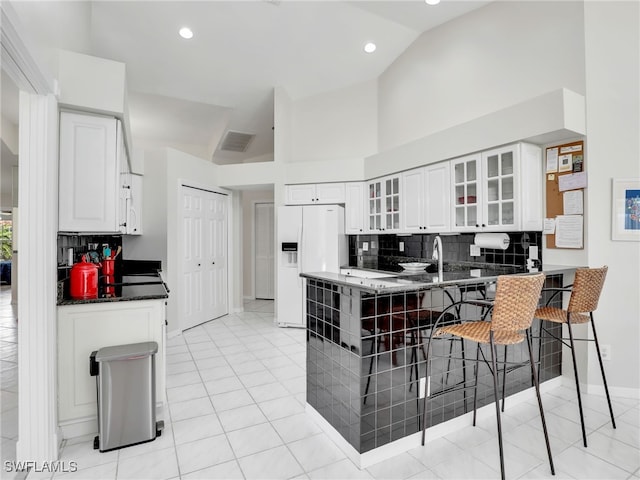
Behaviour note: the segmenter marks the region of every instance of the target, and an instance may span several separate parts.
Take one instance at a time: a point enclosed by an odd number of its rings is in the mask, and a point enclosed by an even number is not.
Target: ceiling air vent
[[[225,136],[221,144],[220,149],[222,151],[242,152],[246,152],[251,142],[255,136],[254,134],[249,134],[240,132],[232,131],[228,131]]]

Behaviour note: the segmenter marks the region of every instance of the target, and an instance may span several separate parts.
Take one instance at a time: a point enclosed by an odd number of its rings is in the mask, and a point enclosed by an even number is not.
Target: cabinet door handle
[[[213,260],[212,265],[215,265],[215,261],[214,262]]]
[[[196,265],[199,267],[202,265],[199,263]]]

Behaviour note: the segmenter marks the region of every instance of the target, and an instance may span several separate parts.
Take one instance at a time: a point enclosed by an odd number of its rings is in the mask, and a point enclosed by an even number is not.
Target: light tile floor
[[[61,460],[78,462],[79,469],[76,473],[54,474],[52,478],[159,479],[311,478],[318,479],[372,478],[381,479],[467,479],[500,478],[494,418],[481,419],[476,427],[470,426],[363,470],[356,467],[304,412],[305,394],[305,336],[303,330],[278,328],[273,325],[273,302],[257,301],[246,303],[244,312],[208,322],[167,341],[167,391],[169,407],[162,436],[152,442],[107,453],[100,453],[92,449],[93,436],[65,441],[61,455]],[[584,395],[590,448],[583,448],[573,389],[561,386],[543,395],[551,437],[557,475],[550,476],[535,401],[508,406],[503,418],[507,478],[640,479],[640,401],[621,398],[613,399],[619,428],[613,431],[608,419],[605,398],[592,395]],[[46,478],[32,473],[28,478]]]

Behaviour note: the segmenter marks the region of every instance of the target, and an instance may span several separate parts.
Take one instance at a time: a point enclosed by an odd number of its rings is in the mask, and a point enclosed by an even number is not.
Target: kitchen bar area
[[[304,274],[307,286],[307,408],[325,428],[337,432],[349,446],[350,457],[364,467],[384,457],[419,445],[422,427],[424,391],[428,391],[427,430],[473,411],[474,362],[464,360],[475,358],[475,348],[465,348],[464,342],[433,339],[428,364],[425,360],[426,345],[433,327],[483,318],[483,306],[457,306],[458,301],[490,298],[498,276],[527,273],[520,268],[487,265],[447,264],[443,273],[397,273],[357,269],[343,269],[341,274],[326,272]],[[506,373],[499,367],[505,398],[533,387],[530,368],[516,368],[512,366],[528,359],[526,343],[498,349],[498,361],[509,361]],[[535,322],[532,327],[536,360],[541,383],[561,376],[561,345],[549,336],[540,336],[539,324]],[[478,409],[494,402],[492,376],[486,367],[480,365],[476,395]],[[543,270],[546,275],[545,287],[562,287],[563,274],[573,273],[565,267],[546,266]],[[545,304],[549,298],[545,295],[540,302]]]

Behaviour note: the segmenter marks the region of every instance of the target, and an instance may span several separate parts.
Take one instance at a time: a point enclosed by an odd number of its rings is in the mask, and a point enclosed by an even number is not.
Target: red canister
[[[98,266],[92,263],[86,262],[86,256],[82,256],[82,261],[73,265],[70,274],[70,294],[73,299],[90,299],[97,298],[98,294]]]

